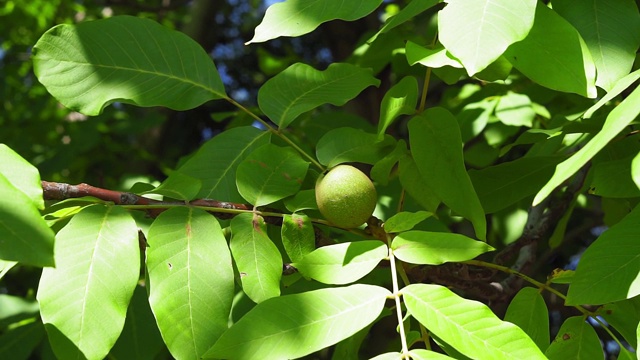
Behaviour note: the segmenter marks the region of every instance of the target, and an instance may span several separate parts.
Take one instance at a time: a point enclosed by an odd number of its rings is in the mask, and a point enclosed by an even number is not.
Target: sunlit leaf
[[[295,150],[281,147],[271,144],[265,144],[253,152],[238,165],[236,179],[238,190],[244,199],[255,206],[264,206],[272,203],[294,194],[298,191],[305,177],[309,163],[303,160]]]
[[[564,0],[554,0],[553,9],[572,24],[580,33],[588,47],[597,69],[597,77],[596,84],[607,91],[611,90],[617,81],[629,73],[636,57],[636,52],[640,43],[640,17],[636,3],[632,0],[598,0],[586,1]]]
[[[370,86],[378,86],[380,81],[372,76],[371,70],[344,63],[333,63],[325,71],[319,71],[308,65],[297,62],[269,80],[260,89],[258,95],[258,103],[262,112],[281,128],[284,129],[300,115],[323,104],[342,105],[359,94],[363,90]]]
[[[583,118],[587,119],[592,117],[594,113],[605,105],[610,103],[613,99],[629,88],[632,85],[640,78],[640,68],[624,77],[616,82],[615,86],[605,95],[601,98],[583,114]]]
[[[211,215],[200,209],[181,207],[176,207],[161,213],[149,229],[146,265],[148,274],[149,301],[164,341],[172,355],[177,358],[200,358],[227,328],[229,315],[234,294],[234,279],[230,253],[224,236],[217,220]]]
[[[463,354],[472,358],[477,358],[478,354],[491,354],[491,359],[546,359],[533,341],[516,325],[501,320],[485,305],[479,302],[465,299],[457,295],[445,287],[439,285],[413,284],[401,290],[404,301],[410,314],[433,333]]]
[[[383,0],[366,0],[354,2],[338,0],[287,0],[287,1],[275,3],[268,8],[262,21],[256,28],[254,37],[247,44],[267,41],[282,36],[296,37],[310,32],[317,28],[321,23],[337,19],[348,21],[356,20],[365,16],[375,10]]]
[[[326,284],[347,284],[358,280],[372,271],[378,264],[383,259],[388,256],[388,250],[386,245],[380,241],[376,240],[366,240],[354,242],[337,244],[321,247],[308,254],[299,261],[291,264],[304,276]]]
[[[10,261],[0,260],[0,280],[5,276],[8,271],[14,267],[14,266],[18,263],[14,261]]]
[[[267,360],[298,358],[329,346],[347,338],[371,323],[379,316],[390,293],[386,288],[369,285],[357,284],[346,287],[324,289],[273,298],[259,304],[232,326],[206,354],[205,358],[222,358]]]
[[[585,320],[584,316],[575,316],[566,319],[560,328],[556,337],[549,347],[546,349],[545,354],[549,360],[580,359],[601,359],[605,357],[597,334],[593,328]]]
[[[484,211],[465,168],[460,130],[456,118],[446,109],[439,107],[435,107],[427,110],[409,121],[409,135],[412,154],[418,169],[428,187],[435,192],[442,201],[453,210],[471,221],[474,227],[477,238],[486,239],[486,221]]]
[[[128,212],[118,207],[109,207],[102,205],[93,205],[85,208],[71,219],[69,223],[57,234],[55,244],[56,268],[45,268],[40,279],[37,296],[41,310],[41,316],[49,335],[49,339],[54,351],[59,358],[76,358],[80,351],[87,359],[103,359],[117,340],[122,330],[128,305],[139,277],[140,261],[137,226]]]
[[[315,248],[315,234],[312,223],[308,216],[301,214],[285,214],[283,218],[283,222],[281,230],[281,234],[283,245],[289,258],[294,262],[301,260],[306,255],[312,252]]]
[[[470,76],[477,73],[499,58],[510,45],[522,40],[526,37],[534,23],[534,16],[537,1],[533,0],[450,0],[447,5],[438,15],[438,37],[448,51],[456,57],[464,66]]]
[[[270,133],[250,126],[230,129],[216,136],[201,146],[199,150],[191,157],[177,170],[170,174],[167,180],[160,186],[166,191],[171,191],[182,196],[192,196],[189,200],[196,198],[205,198],[231,202],[242,203],[244,200],[239,193],[236,184],[236,169],[243,160],[256,149],[270,141]],[[202,183],[196,195],[191,192],[191,186],[196,187],[192,179],[198,180]],[[170,186],[171,185],[184,185],[188,180],[189,188]]]
[[[434,214],[426,211],[419,211],[417,212],[400,212],[392,216],[392,217],[385,221],[383,226],[385,231],[388,233],[397,233],[410,230],[416,225]]]
[[[640,279],[638,275],[640,271],[640,244],[637,240],[640,236],[640,206],[636,206],[634,210],[618,223],[603,233],[584,253],[581,258],[569,289],[566,302],[571,305],[578,304],[601,304],[626,299],[640,294]],[[594,287],[598,287],[599,291],[593,291]]]
[[[440,353],[436,353],[436,352],[423,349],[412,349],[409,353],[411,357],[411,359],[416,360],[441,360],[454,359],[451,357]]]
[[[261,216],[248,213],[243,213],[234,217],[231,222],[231,230],[232,234],[230,246],[240,277],[243,290],[251,300],[257,303],[280,295],[280,283],[283,267],[282,257],[278,249],[268,236],[265,222]]]
[[[87,115],[97,115],[108,105],[114,102],[122,102],[142,106],[163,106],[177,110],[191,109],[207,101],[226,97],[225,90],[217,70],[210,57],[198,43],[184,34],[165,27],[149,19],[127,16],[115,16],[110,18],[79,23],[74,25],[66,24],[55,26],[44,34],[33,48],[34,70],[39,80],[51,94],[66,106]]]
[[[41,184],[40,175],[37,168],[32,165],[10,148],[4,144],[0,144],[0,174],[4,176],[13,186],[25,194],[33,203],[39,209],[44,209],[43,193]]]
[[[324,165],[331,167],[346,162],[357,162],[373,164],[383,157],[395,145],[395,140],[389,135],[385,136],[383,140],[379,140],[377,135],[349,127],[340,127],[327,132],[318,142],[316,149],[316,154],[319,162]]]
[[[500,121],[506,125],[515,126],[521,126],[532,127],[534,118],[535,118],[536,114],[532,107],[532,103],[530,99],[527,95],[516,93],[509,91],[505,95],[501,96],[495,109],[495,115]]]
[[[539,290],[531,287],[523,287],[512,300],[503,319],[519,326],[536,344],[542,352],[549,346],[550,333],[549,335],[549,315],[547,307],[543,298]]]
[[[408,263],[419,264],[439,265],[446,262],[454,262],[470,260],[483,253],[495,250],[485,242],[472,239],[460,234],[450,233],[430,232],[413,230],[398,234],[394,239],[391,246],[394,254],[397,258]]]
[[[19,189],[13,186],[6,177],[0,173],[0,259],[14,261],[41,267],[54,265],[54,234],[42,218],[32,199]]]
[[[554,90],[576,93],[594,99],[598,93],[595,84],[596,69],[587,46],[576,29],[559,15],[542,3],[538,3],[535,14],[535,21],[528,35],[525,39],[510,46],[505,53],[505,57],[522,73],[530,79],[541,85]]]
[[[588,143],[569,158],[558,165],[553,176],[536,195],[533,202],[534,205],[538,204],[546,198],[552,191],[580,169],[594,156],[601,150],[619,133],[640,114],[640,88],[637,88],[614,109],[609,114],[602,128]]]
[[[433,49],[427,48],[417,44],[411,41],[407,41],[406,48],[405,50],[408,63],[412,65],[419,63],[424,66],[432,68],[441,68],[447,66],[455,68],[463,68],[463,65],[440,44],[436,45]]]

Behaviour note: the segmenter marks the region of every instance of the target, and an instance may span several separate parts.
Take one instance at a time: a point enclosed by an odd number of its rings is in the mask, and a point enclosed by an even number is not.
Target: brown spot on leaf
[[[293,221],[295,221],[296,225],[299,229],[302,229],[304,225],[304,222],[302,218],[297,218]]]
[[[186,236],[190,238],[192,234],[192,231],[191,224],[187,224],[186,229]]]
[[[562,339],[565,340],[565,341],[570,339],[572,337],[567,333],[566,333],[562,335]]]

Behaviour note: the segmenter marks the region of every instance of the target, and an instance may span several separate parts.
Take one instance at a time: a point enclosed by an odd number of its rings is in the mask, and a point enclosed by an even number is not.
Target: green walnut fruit
[[[321,214],[332,223],[340,227],[347,228],[354,228],[359,226],[366,222],[372,214],[377,204],[377,196],[375,188],[372,182],[364,173],[352,166],[346,165],[339,165],[330,170],[325,176],[321,176],[316,183],[316,201]]]

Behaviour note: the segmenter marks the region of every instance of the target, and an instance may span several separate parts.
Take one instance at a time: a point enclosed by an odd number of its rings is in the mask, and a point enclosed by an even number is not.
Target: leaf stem
[[[404,326],[402,310],[401,306],[397,272],[396,267],[396,261],[395,257],[391,248],[389,248],[389,258],[391,270],[392,278],[392,289],[395,296],[394,297],[396,307],[396,311],[399,327],[402,349],[403,358],[408,355],[408,348],[406,336]]]
[[[304,157],[310,161],[315,166],[323,172],[327,169],[321,164],[312,156],[307,153],[296,144],[284,134],[267,122],[262,119],[250,110],[231,98],[227,97],[224,99],[233,105],[250,116],[252,118],[260,123],[264,126],[273,134],[279,137],[290,146],[294,148],[297,151]]]

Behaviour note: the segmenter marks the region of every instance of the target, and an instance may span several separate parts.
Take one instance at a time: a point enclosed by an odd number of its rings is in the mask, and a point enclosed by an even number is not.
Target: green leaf
[[[261,23],[256,27],[254,37],[247,44],[267,41],[282,36],[294,37],[309,33],[325,22],[336,19],[350,21],[359,19],[374,11],[382,2],[382,0],[366,0],[355,2],[336,0],[288,0],[269,6]]]
[[[630,299],[607,304],[602,306],[597,309],[597,314],[603,317],[605,321],[609,324],[625,338],[632,348],[637,348],[637,343],[636,332],[640,319],[640,298],[635,297]]]
[[[611,100],[612,100],[626,90],[637,81],[640,77],[640,68],[617,81],[614,87],[608,93],[598,100],[598,102],[592,106],[583,114],[583,118],[587,119],[592,117],[594,113],[605,105],[610,104]]]
[[[430,232],[413,230],[401,233],[396,236],[393,241],[391,247],[395,256],[399,259],[408,263],[419,264],[438,265],[448,262],[456,262],[470,260],[486,252],[496,250],[484,242],[472,239],[460,234],[450,233]]]
[[[524,39],[534,24],[534,16],[537,1],[533,0],[457,0],[450,1],[447,5],[438,15],[438,35],[439,39],[449,52],[463,63],[468,74],[472,76],[485,68],[499,58],[510,45]]]
[[[516,160],[492,166],[479,170],[470,170],[469,175],[478,195],[483,208],[488,213],[495,213],[533,194],[543,186],[552,176],[554,168],[561,158],[555,157],[524,157]]]
[[[327,103],[338,106],[343,105],[369,86],[378,86],[381,82],[373,76],[371,70],[362,68],[346,63],[333,63],[325,71],[319,71],[303,63],[296,63],[269,80],[261,87],[258,93],[258,103],[261,110],[267,116],[283,130],[300,115]]]
[[[25,320],[37,318],[39,313],[39,307],[37,301],[7,294],[0,294],[0,327],[3,329],[17,323],[25,321]]]
[[[54,234],[41,216],[32,199],[23,192],[12,185],[6,177],[0,174],[0,259],[10,260],[41,267],[54,265]]]
[[[304,276],[326,284],[347,284],[358,280],[371,272],[378,264],[383,259],[388,256],[388,250],[385,244],[377,240],[365,240],[354,242],[337,244],[321,247],[308,254],[301,260],[292,264]]]
[[[599,196],[611,198],[628,198],[640,196],[640,189],[633,179],[632,164],[633,159],[639,155],[607,161],[595,162],[592,168],[593,176],[590,188],[590,193]]]
[[[412,360],[441,360],[454,359],[452,357],[432,351],[423,349],[413,349],[409,351]]]
[[[14,267],[17,263],[17,262],[12,261],[8,261],[0,260],[0,280],[5,276],[8,271]]]
[[[410,314],[437,336],[463,354],[474,359],[479,354],[491,354],[491,359],[546,359],[533,341],[517,326],[508,322],[502,321],[484,304],[459,297],[450,290],[440,285],[412,284],[401,290],[404,301]]]
[[[140,253],[137,226],[128,212],[118,207],[99,205],[91,205],[75,215],[65,227],[57,233],[55,244],[56,268],[45,268],[40,279],[37,296],[41,310],[41,316],[48,332],[51,345],[59,358],[77,358],[79,350],[87,359],[103,359],[117,340],[124,325],[127,308],[139,277],[140,267]]]
[[[395,145],[395,141],[392,136],[386,135],[382,141],[378,141],[378,136],[361,130],[349,127],[340,127],[332,130],[326,133],[318,142],[316,149],[316,156],[321,164],[331,167],[346,162],[359,162],[369,164],[373,164],[385,156],[388,151]]]
[[[228,327],[228,320],[234,295],[234,278],[231,258],[225,237],[217,220],[211,215],[200,209],[183,207],[175,207],[160,214],[149,228],[147,239],[148,243],[146,264],[148,274],[149,302],[164,341],[174,358],[200,358],[215,342]]]
[[[578,265],[567,295],[567,305],[588,304],[601,304],[630,298],[640,294],[640,283],[637,278],[640,271],[640,244],[637,240],[640,236],[640,206],[636,206],[636,208],[618,223],[603,233],[594,243],[589,246],[582,256]],[[592,291],[597,287],[600,291]]]
[[[402,354],[397,352],[391,352],[387,353],[381,354],[370,359],[368,360],[402,360]]]
[[[236,179],[238,190],[245,200],[257,207],[267,205],[297,193],[305,177],[309,163],[303,160],[297,152],[290,148],[279,147],[272,144],[265,144],[254,151],[237,166]]]
[[[532,127],[534,118],[536,117],[536,114],[532,107],[532,103],[530,99],[527,95],[516,93],[509,91],[505,95],[501,96],[499,101],[495,109],[495,115],[503,124],[511,126],[521,126]]]
[[[149,304],[146,289],[141,286],[137,286],[132,297],[123,329],[121,335],[109,354],[108,359],[117,360],[135,359],[138,360],[151,360],[156,359],[160,351],[164,348],[164,344]]]
[[[604,355],[598,335],[595,331],[585,320],[583,316],[574,316],[565,320],[554,340],[544,353],[548,359],[553,360],[576,359],[603,359]]]
[[[601,150],[619,133],[640,114],[640,88],[637,88],[614,109],[609,114],[602,128],[588,143],[569,158],[558,165],[552,177],[537,194],[534,199],[533,205],[537,205],[547,197],[552,191],[580,169],[594,156]]]
[[[549,335],[549,315],[547,307],[543,298],[539,290],[531,287],[523,287],[512,300],[503,319],[512,323],[520,327],[536,344],[542,352],[549,346],[550,333]]]
[[[244,201],[238,191],[236,184],[236,169],[243,160],[256,149],[270,141],[270,133],[250,126],[230,129],[216,136],[207,142],[177,170],[171,173],[165,182],[175,185],[182,185],[187,177],[201,181],[201,186],[199,192],[188,200],[199,198],[205,198],[240,203]],[[185,189],[181,187],[170,187],[163,182],[164,188],[185,196],[194,194],[185,194]]]
[[[632,160],[631,167],[631,171],[632,179],[636,186],[640,189],[640,152],[639,154],[635,156]]]
[[[231,222],[231,229],[232,235],[230,243],[230,248],[240,276],[243,290],[251,300],[257,303],[280,295],[280,284],[283,268],[282,258],[280,252],[273,242],[269,239],[265,222],[261,216],[248,213],[243,213],[234,217]]]
[[[36,168],[10,148],[4,144],[0,144],[0,174],[4,176],[12,185],[23,193],[32,200],[34,206],[40,210],[44,209],[43,193],[40,176],[37,168]]]
[[[2,336],[0,336],[0,358],[5,359],[20,360],[24,359],[37,358],[36,356],[30,356],[35,348],[42,340],[45,334],[43,325],[39,322],[33,322],[23,325],[10,328],[3,332]]]
[[[487,124],[494,114],[494,111],[499,100],[493,97],[489,97],[476,102],[470,103],[464,106],[460,112],[456,116],[460,126],[462,141],[466,142],[477,136],[486,128]]]
[[[315,234],[312,223],[308,216],[301,214],[285,214],[283,218],[283,222],[281,230],[281,234],[283,245],[289,258],[294,262],[301,260],[306,255],[312,252],[315,248]]]
[[[403,78],[386,92],[382,101],[380,111],[380,117],[378,125],[378,141],[384,140],[384,135],[387,129],[399,115],[409,115],[415,113],[417,104],[418,94],[418,85],[414,76],[408,76]]]
[[[315,198],[315,189],[309,189],[307,190],[302,190],[298,192],[292,197],[286,198],[284,201],[285,207],[291,212],[295,212],[310,209],[317,209],[317,206]]]
[[[406,156],[408,152],[406,142],[401,138],[396,144],[395,148],[381,159],[378,160],[371,169],[370,176],[373,181],[385,187],[389,182],[393,169],[402,157]]]
[[[411,156],[408,155],[401,158],[399,162],[399,176],[400,182],[405,190],[411,197],[415,199],[417,203],[430,212],[435,213],[440,203],[440,199],[437,195],[428,185],[421,174],[419,173],[417,165]]]
[[[87,115],[99,115],[108,104],[122,102],[144,107],[163,106],[176,110],[187,110],[214,99],[226,98],[223,83],[210,57],[198,43],[184,34],[165,27],[151,20],[128,16],[116,16],[110,18],[71,25],[66,24],[55,26],[44,34],[33,48],[34,71],[39,80],[53,96],[66,106]]]
[[[383,226],[385,231],[388,233],[398,233],[410,230],[416,225],[428,218],[434,215],[433,213],[426,211],[418,211],[416,212],[400,212],[392,216],[392,217],[385,221]]]
[[[539,3],[536,8],[534,25],[525,39],[510,46],[505,53],[505,57],[521,72],[530,79],[543,86],[555,90],[574,93],[594,99],[597,95],[595,84],[596,69],[586,44],[576,29],[554,11],[548,8],[545,4]]]
[[[440,2],[440,0],[412,0],[403,8],[396,14],[388,19],[383,26],[368,42],[373,42],[379,35],[385,33],[394,28],[412,19]]]
[[[572,24],[582,36],[590,52],[597,69],[597,77],[596,84],[607,91],[611,90],[617,81],[629,73],[636,57],[636,52],[640,43],[640,17],[636,3],[632,0],[618,0],[614,1],[598,0],[589,1],[557,0],[553,2],[553,9]]]
[[[301,357],[327,347],[349,337],[375,320],[381,312],[390,293],[386,288],[369,285],[358,284],[345,287],[324,289],[273,298],[259,304],[232,326],[206,354],[204,358],[258,359],[263,360],[293,358]]]
[[[460,130],[456,119],[448,110],[438,107],[434,107],[415,117],[409,121],[409,135],[412,154],[418,169],[428,187],[433,190],[442,201],[453,210],[472,222],[477,238],[484,240],[486,236],[486,221],[484,211],[465,168]]]
[[[158,186],[154,189],[143,193],[144,194],[159,194],[170,198],[188,201],[196,198],[202,187],[202,181],[180,171],[175,171]]]
[[[455,68],[463,68],[463,65],[449,52],[441,44],[437,44],[433,49],[427,48],[417,44],[411,41],[407,41],[405,50],[408,63],[412,65],[419,63],[424,66],[431,68],[441,68],[447,66]]]

